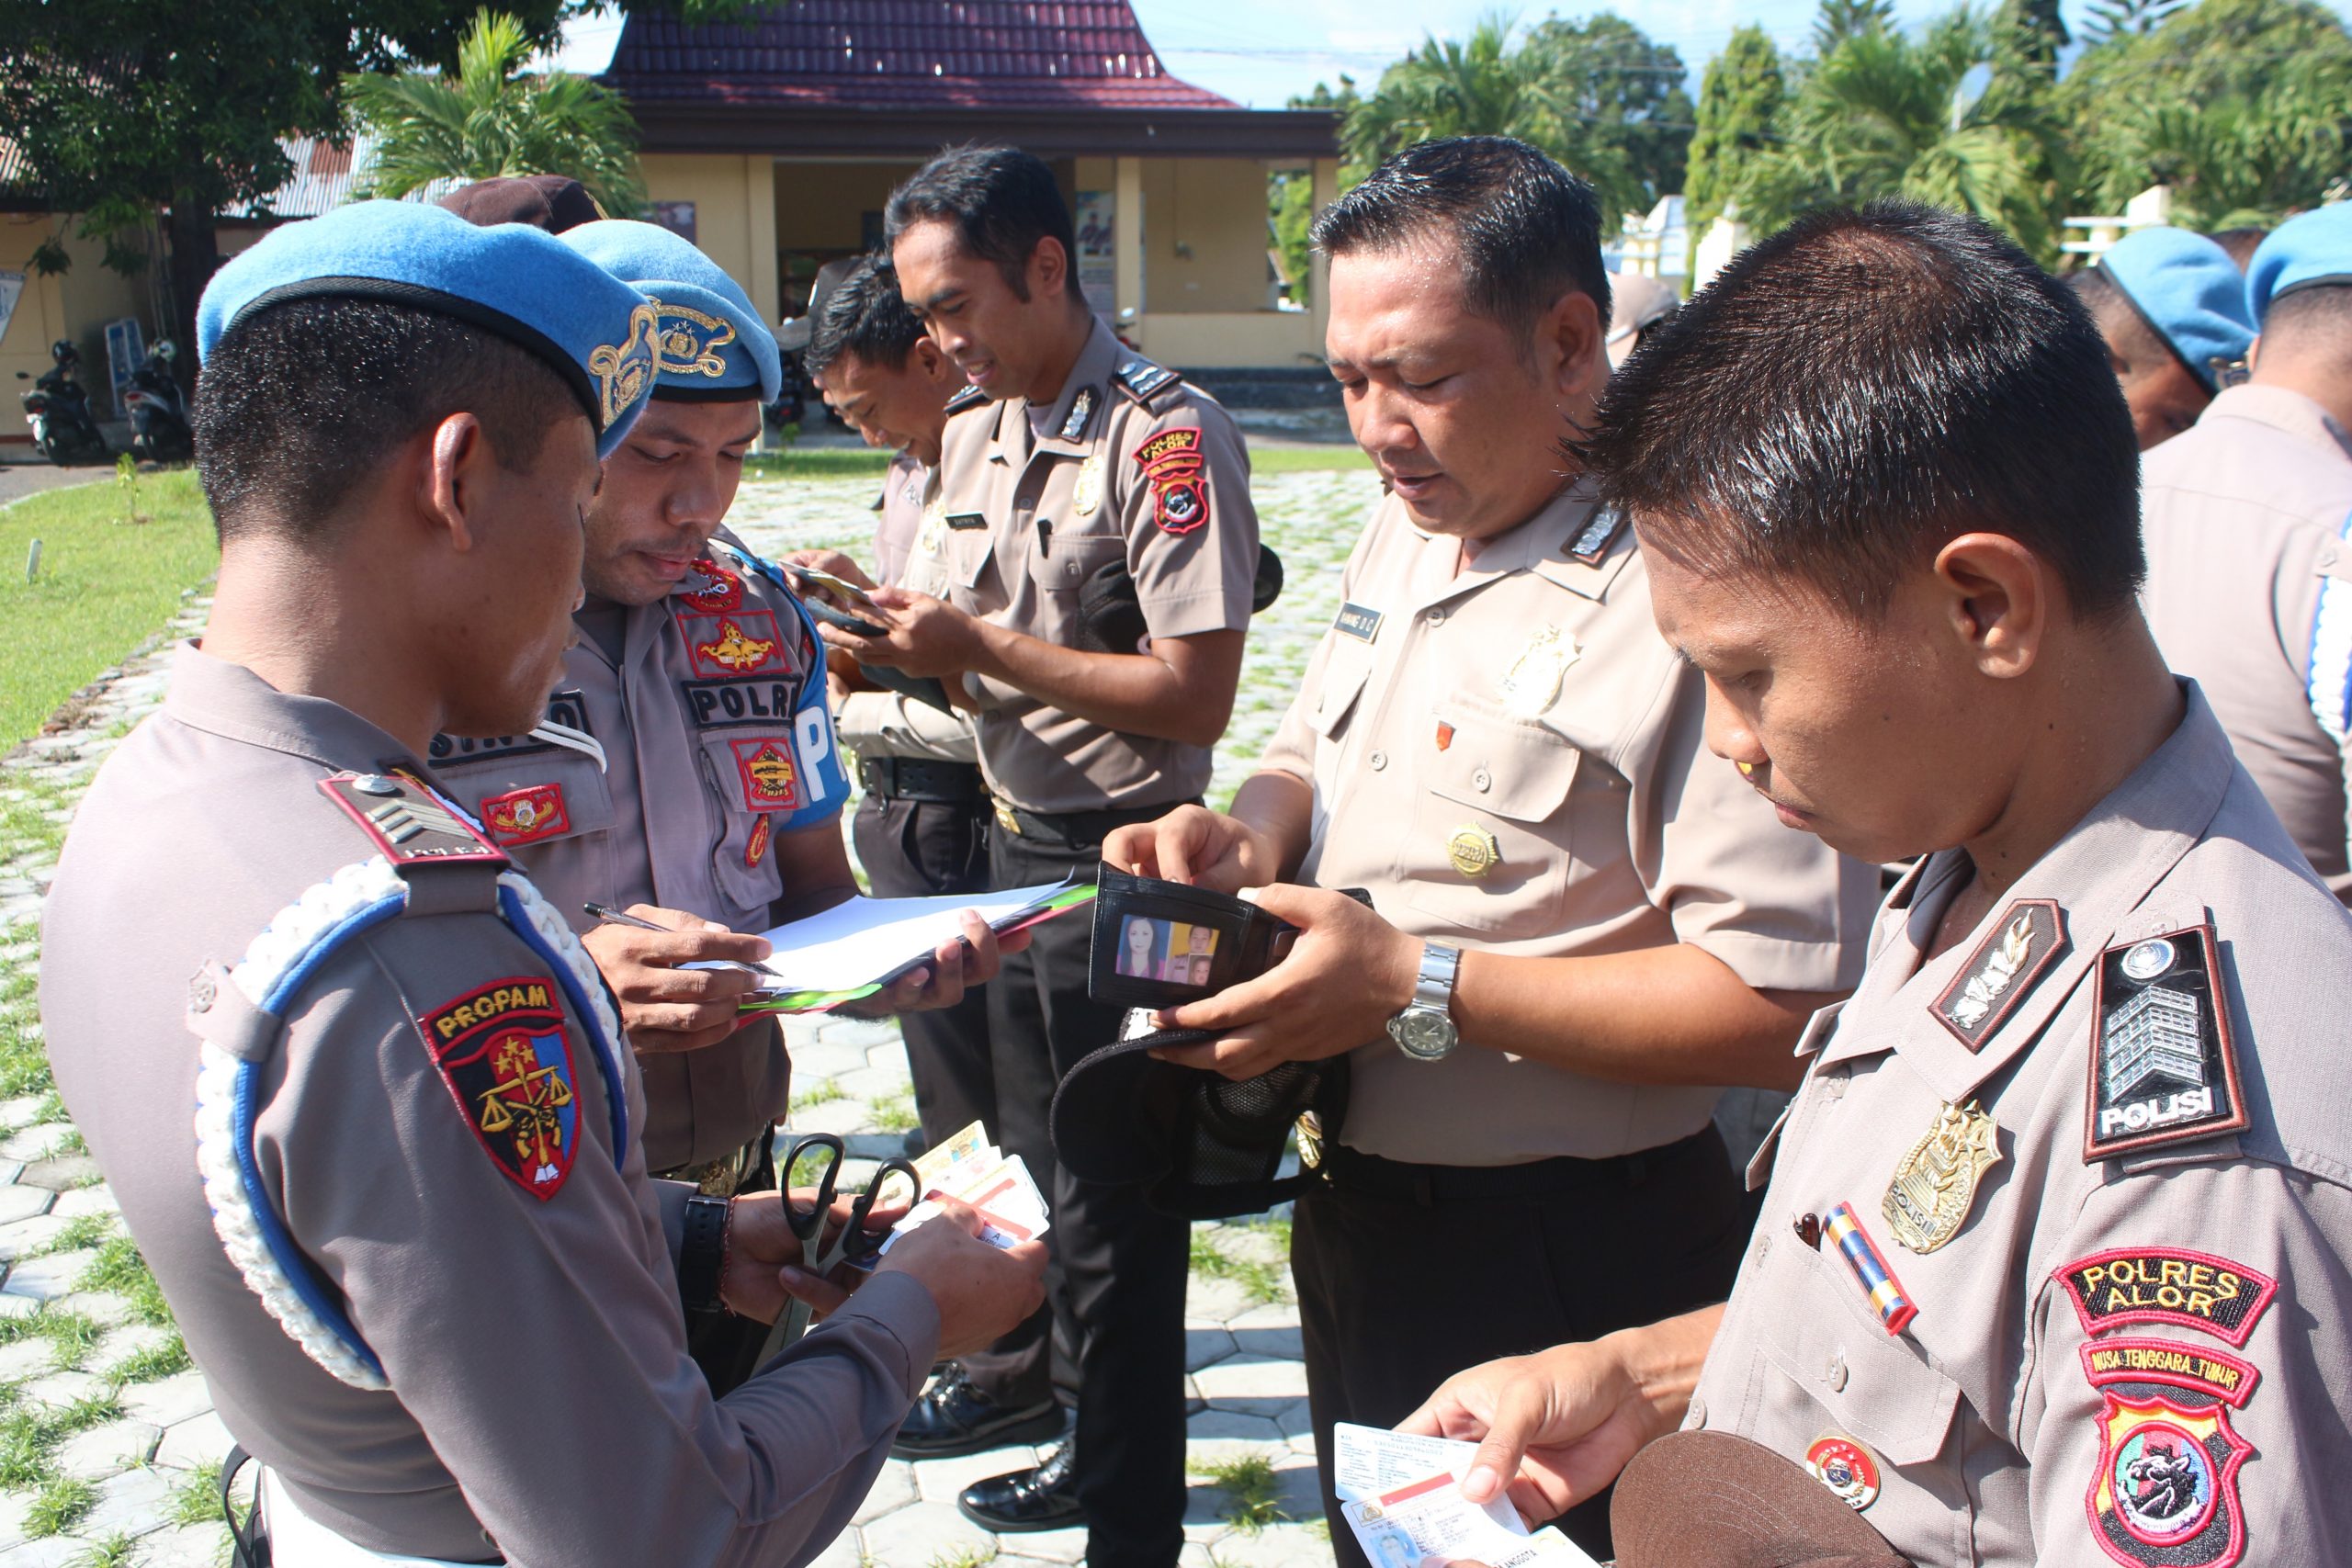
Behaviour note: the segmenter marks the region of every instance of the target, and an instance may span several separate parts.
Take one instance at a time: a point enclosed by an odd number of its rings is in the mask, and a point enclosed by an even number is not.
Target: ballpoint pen
[[[594,901],[587,901],[582,906],[587,914],[596,919],[647,931],[668,933],[672,930]]]

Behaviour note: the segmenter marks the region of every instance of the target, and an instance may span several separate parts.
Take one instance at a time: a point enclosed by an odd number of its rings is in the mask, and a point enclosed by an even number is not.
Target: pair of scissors
[[[876,1244],[867,1225],[871,1211],[896,1176],[905,1178],[908,1202],[919,1200],[923,1179],[909,1161],[896,1157],[882,1162],[863,1192],[853,1201],[848,1222],[827,1247],[823,1232],[837,1195],[838,1177],[846,1156],[843,1139],[829,1133],[796,1136],[779,1164],[778,1173],[787,1224],[800,1243],[802,1270],[824,1278],[854,1253],[862,1256]],[[792,1297],[769,1333],[757,1361],[762,1367],[806,1333],[814,1312],[808,1303]],[[813,1198],[806,1205],[793,1196],[792,1182],[814,1179]],[[814,1161],[817,1172],[801,1172],[803,1163]]]

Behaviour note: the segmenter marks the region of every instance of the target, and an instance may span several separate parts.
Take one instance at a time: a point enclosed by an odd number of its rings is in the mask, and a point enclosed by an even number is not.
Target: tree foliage
[[[621,96],[582,77],[565,73],[520,73],[536,47],[526,26],[514,15],[479,11],[459,44],[455,73],[408,72],[353,75],[344,88],[353,114],[378,140],[363,195],[399,197],[443,178],[471,180],[507,175],[560,174],[578,179],[610,214],[633,217],[644,204],[644,186],[635,159],[636,126]]]
[[[1745,212],[1752,209],[1753,197],[1743,197],[1740,187],[1744,175],[1779,144],[1779,127],[1789,90],[1779,48],[1761,28],[1750,25],[1737,29],[1705,73],[1696,110],[1684,188],[1687,221],[1694,236],[1736,201]]]

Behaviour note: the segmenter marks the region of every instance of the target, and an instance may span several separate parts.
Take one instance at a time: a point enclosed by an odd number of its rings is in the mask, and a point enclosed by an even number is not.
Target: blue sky
[[[1497,6],[1496,0],[1131,0],[1146,31],[1174,74],[1256,107],[1280,107],[1287,98],[1347,72],[1367,85],[1385,65],[1419,45],[1426,32],[1460,37]],[[1661,41],[1674,45],[1696,75],[1738,26],[1757,22],[1786,47],[1800,45],[1809,32],[1816,0],[1626,0],[1613,7]],[[571,70],[601,70],[618,36],[617,17],[597,19],[575,27],[561,62]],[[1604,7],[1570,0],[1566,4],[1519,6],[1515,13],[1523,20],[1539,20],[1550,13],[1578,17]],[[1898,16],[1906,26],[1949,9],[1949,0],[1897,0]],[[2071,27],[2087,11],[2087,0],[2069,0],[2063,11]],[[2339,13],[2352,6],[2352,0],[2331,0]]]

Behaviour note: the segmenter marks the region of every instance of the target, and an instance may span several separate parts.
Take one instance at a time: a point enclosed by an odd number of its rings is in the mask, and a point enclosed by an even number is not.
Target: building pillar
[[[776,236],[775,159],[765,155],[752,155],[743,158],[748,225],[749,271],[743,282],[757,311],[772,329],[781,318],[781,307]]]
[[[1144,189],[1141,158],[1123,155],[1115,160],[1114,255],[1115,259],[1115,301],[1117,311],[1135,310],[1139,343],[1141,318],[1147,309],[1144,242]]]
[[[1329,312],[1329,260],[1319,251],[1310,248],[1310,320],[1312,341],[1309,351],[1319,356],[1325,350]],[[1313,217],[1317,217],[1338,198],[1339,163],[1336,159],[1319,158],[1313,162],[1310,204]]]

